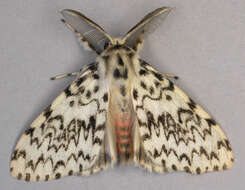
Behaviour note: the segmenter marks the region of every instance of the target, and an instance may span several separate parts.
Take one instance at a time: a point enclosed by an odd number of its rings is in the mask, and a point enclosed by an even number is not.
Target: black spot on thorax
[[[123,74],[122,78],[123,77],[125,79],[129,78],[128,77],[128,68],[125,68]]]
[[[116,68],[113,73],[113,75],[115,79],[119,79],[121,76],[120,72],[118,68]]]
[[[122,96],[126,96],[126,90],[124,85],[123,84],[120,88],[120,93],[121,91]]]
[[[104,102],[107,102],[108,100],[108,93],[105,93],[103,97]]]
[[[118,56],[118,63],[120,66],[124,66],[124,63],[120,55],[116,55]]]
[[[127,79],[128,77],[128,69],[126,66],[125,68],[119,70],[119,68],[115,68],[114,72],[113,73],[114,79]],[[121,72],[119,71],[121,70]]]

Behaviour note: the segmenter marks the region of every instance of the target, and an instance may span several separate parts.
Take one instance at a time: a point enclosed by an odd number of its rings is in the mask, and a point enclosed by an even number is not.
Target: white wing
[[[197,174],[217,170],[222,170],[232,167],[233,155],[228,139],[218,125],[200,106],[196,104],[181,90],[169,80],[162,77],[162,75],[145,62],[142,61],[134,67],[137,76],[133,85],[132,91],[133,103],[138,122],[136,130],[139,134],[140,138],[140,143],[138,150],[135,154],[135,162],[149,170],[160,172],[177,170],[189,172]]]
[[[28,181],[50,180],[73,174],[88,174],[96,172],[106,167],[106,162],[104,143],[104,134],[106,119],[108,104],[108,89],[104,79],[98,73],[96,64],[92,65],[61,94],[54,101],[30,126],[22,136],[17,144],[12,156],[10,167],[12,176],[21,179]]]

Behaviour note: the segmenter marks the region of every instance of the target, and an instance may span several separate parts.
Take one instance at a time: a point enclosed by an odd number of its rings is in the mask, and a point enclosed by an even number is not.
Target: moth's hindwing
[[[97,65],[93,64],[79,77],[60,95],[53,102],[31,125],[22,136],[17,144],[12,156],[11,163],[11,175],[19,179],[23,179],[27,181],[33,181],[57,179],[64,176],[75,174],[88,174],[96,172],[106,167],[107,163],[104,147],[104,134],[108,105],[108,89],[104,79],[99,74],[97,70]]]
[[[224,170],[232,166],[233,159],[233,155],[229,141],[217,123],[198,105],[181,90],[169,80],[165,78],[157,71],[142,60],[141,63],[135,64],[135,72],[137,76],[134,81],[132,89],[132,96],[134,108],[137,116],[138,124],[137,122],[136,135],[138,131],[140,137],[135,141],[140,141],[136,150],[134,159],[136,163],[145,168],[159,172],[170,171],[184,171],[196,174],[217,170]]]

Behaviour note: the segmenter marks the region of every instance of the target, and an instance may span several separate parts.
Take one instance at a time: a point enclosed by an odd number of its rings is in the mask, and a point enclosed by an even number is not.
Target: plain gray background
[[[0,189],[61,189],[109,189],[149,189],[153,190],[166,189],[171,190],[186,189],[190,190],[195,189],[244,189],[245,161],[245,153],[244,142],[245,130],[244,126],[245,120],[244,112],[245,98],[245,0],[198,0],[174,0],[153,0],[149,1],[131,0],[105,0],[101,1],[87,0],[41,0],[37,1],[29,0],[17,0],[5,1],[1,0],[0,5],[0,124]],[[78,70],[95,59],[95,55],[84,50],[79,45],[74,35],[59,21],[60,17],[58,11],[67,8],[71,8],[80,11],[99,24],[112,36],[119,36],[125,33],[150,11],[161,6],[177,7],[167,18],[162,26],[145,41],[141,57],[164,73],[174,73],[181,78],[175,83],[207,110],[218,122],[229,138],[235,155],[235,162],[232,169],[222,172],[214,172],[197,176],[184,173],[156,174],[147,172],[134,166],[126,166],[118,168],[110,168],[106,171],[89,177],[67,177],[59,180],[47,182],[28,183],[11,178],[9,171],[9,162],[11,153],[20,135],[53,99],[73,80],[72,78],[53,81],[48,80],[54,75]]]

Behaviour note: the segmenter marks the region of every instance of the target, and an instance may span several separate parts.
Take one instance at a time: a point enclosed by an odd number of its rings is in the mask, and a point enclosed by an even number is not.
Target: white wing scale
[[[179,170],[198,174],[210,171],[226,169],[232,167],[233,155],[229,142],[221,129],[218,125],[200,106],[196,104],[181,90],[169,80],[165,78],[157,71],[143,61],[135,65],[135,72],[137,76],[133,85],[132,92],[133,105],[137,116],[141,145],[140,151],[135,153],[135,162],[145,168],[159,172]]]
[[[54,101],[30,126],[20,139],[12,156],[11,165],[11,172],[12,176],[29,181],[34,181],[56,179],[61,177],[78,173],[83,174],[93,173],[106,167],[106,163],[104,141],[104,133],[108,103],[108,88],[103,77],[99,75],[96,64],[92,65],[61,94]]]

